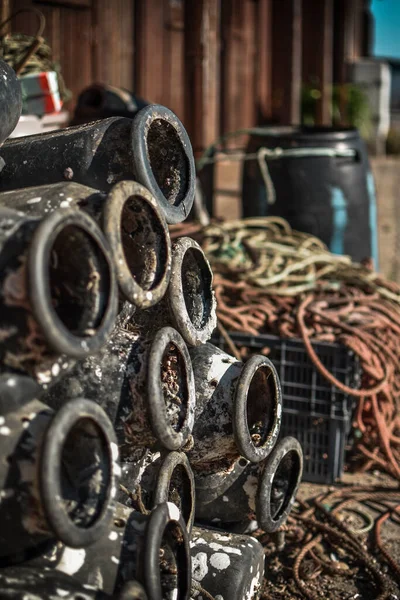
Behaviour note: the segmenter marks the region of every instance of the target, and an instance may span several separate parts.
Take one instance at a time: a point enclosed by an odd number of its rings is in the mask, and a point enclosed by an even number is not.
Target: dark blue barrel
[[[355,262],[372,257],[376,269],[378,266],[377,222],[375,188],[365,145],[356,129],[273,127],[254,130],[247,147],[247,153],[258,156],[244,163],[242,197],[243,217],[260,216],[279,216],[285,218],[294,229],[312,234],[323,240],[334,254],[349,254]]]

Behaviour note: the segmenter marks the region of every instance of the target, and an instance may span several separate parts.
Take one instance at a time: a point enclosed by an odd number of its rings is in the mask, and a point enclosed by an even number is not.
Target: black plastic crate
[[[254,336],[236,333],[230,333],[232,340],[239,347],[248,347],[251,353],[259,353],[264,348],[270,348],[269,357],[274,364],[280,376],[283,396],[283,412],[281,436],[291,435],[297,438],[302,445],[304,456],[303,481],[331,484],[340,479],[343,470],[346,442],[351,429],[352,414],[355,402],[354,397],[345,394],[326,380],[313,365],[301,340],[285,339],[268,335]],[[359,362],[355,354],[342,345],[322,342],[313,344],[314,349],[325,367],[340,381],[350,387],[357,388],[360,382],[360,371]],[[212,343],[229,352],[222,336],[214,334]]]

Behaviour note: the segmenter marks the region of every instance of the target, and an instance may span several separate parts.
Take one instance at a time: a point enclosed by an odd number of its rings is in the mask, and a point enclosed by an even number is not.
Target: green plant
[[[372,122],[370,109],[367,97],[365,93],[360,86],[354,84],[334,85],[331,91],[331,114],[333,126],[349,126],[358,128],[361,134],[364,138],[368,139],[371,133],[371,128]],[[316,124],[317,105],[318,101],[321,97],[321,92],[317,81],[310,84],[303,84],[302,89],[301,104],[302,124],[311,126]]]

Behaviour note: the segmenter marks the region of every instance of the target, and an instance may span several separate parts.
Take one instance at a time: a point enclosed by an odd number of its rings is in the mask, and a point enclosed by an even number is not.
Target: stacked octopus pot
[[[219,600],[252,599],[259,597],[264,573],[264,549],[250,533],[254,523],[272,536],[287,519],[302,474],[302,451],[295,439],[279,439],[282,399],[279,378],[269,358],[254,356],[243,364],[208,342],[217,324],[211,268],[200,246],[188,236],[171,243],[168,224],[183,222],[192,207],[195,190],[195,166],[190,142],[181,121],[166,107],[150,104],[132,118],[112,117],[87,125],[6,141],[0,148],[0,444],[0,587],[7,598],[119,599],[177,600],[212,597]],[[7,65],[0,64],[4,72],[0,100],[2,104],[1,143],[7,138],[18,120],[21,102],[18,81]]]

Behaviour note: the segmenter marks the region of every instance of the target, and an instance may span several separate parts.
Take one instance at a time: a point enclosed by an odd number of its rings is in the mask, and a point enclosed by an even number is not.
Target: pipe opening
[[[78,226],[68,225],[62,229],[55,239],[50,250],[48,270],[49,280],[49,292],[52,305],[58,317],[66,328],[74,335],[81,337],[93,336],[101,324],[106,312],[111,292],[111,275],[109,266],[105,256],[97,243],[89,234]]]
[[[246,406],[247,418],[247,423],[253,445],[256,447],[260,447],[264,445],[274,429],[274,417],[276,406],[276,392],[271,370],[267,365],[262,365],[255,371],[248,389]]]
[[[184,553],[184,536],[178,524],[174,522],[169,522],[165,528],[162,536],[159,554],[159,567],[162,595],[163,600],[177,600],[185,597],[185,583],[182,570],[186,568],[186,562],[182,562],[182,553]]]
[[[62,449],[60,465],[60,473],[61,503],[74,525],[81,528],[88,528],[98,519],[107,500],[109,487],[111,483],[110,463],[107,440],[101,430],[94,421],[88,418],[83,418],[78,420],[68,432]]]
[[[199,330],[205,327],[210,318],[212,303],[212,274],[202,252],[194,248],[189,248],[183,257],[181,271],[183,295],[187,312],[190,319],[195,328]]]
[[[99,109],[103,107],[105,96],[104,91],[100,88],[93,86],[85,90],[80,96],[78,100],[78,105]]]
[[[164,229],[159,218],[150,205],[139,196],[131,196],[125,203],[122,210],[120,223],[122,243],[125,259],[133,278],[141,288],[148,291],[158,286],[163,278],[168,255],[168,247]]]
[[[149,128],[147,136],[147,150],[152,171],[158,185],[166,199],[171,205],[176,206],[180,204],[185,198],[188,192],[189,180],[189,163],[186,151],[175,128],[165,119],[159,118],[152,121]]]
[[[285,454],[278,466],[273,478],[270,497],[270,506],[271,516],[273,520],[277,521],[286,510],[289,504],[297,485],[299,474],[301,467],[299,455],[294,449]]]
[[[167,501],[171,502],[178,507],[186,524],[189,523],[193,507],[192,494],[192,487],[190,478],[186,469],[183,464],[178,464],[173,470],[170,481]]]
[[[169,343],[164,352],[161,363],[161,382],[167,416],[170,425],[175,432],[179,432],[182,428],[186,418],[189,395],[189,391],[187,381],[188,374],[185,359],[179,348],[174,343]]]

